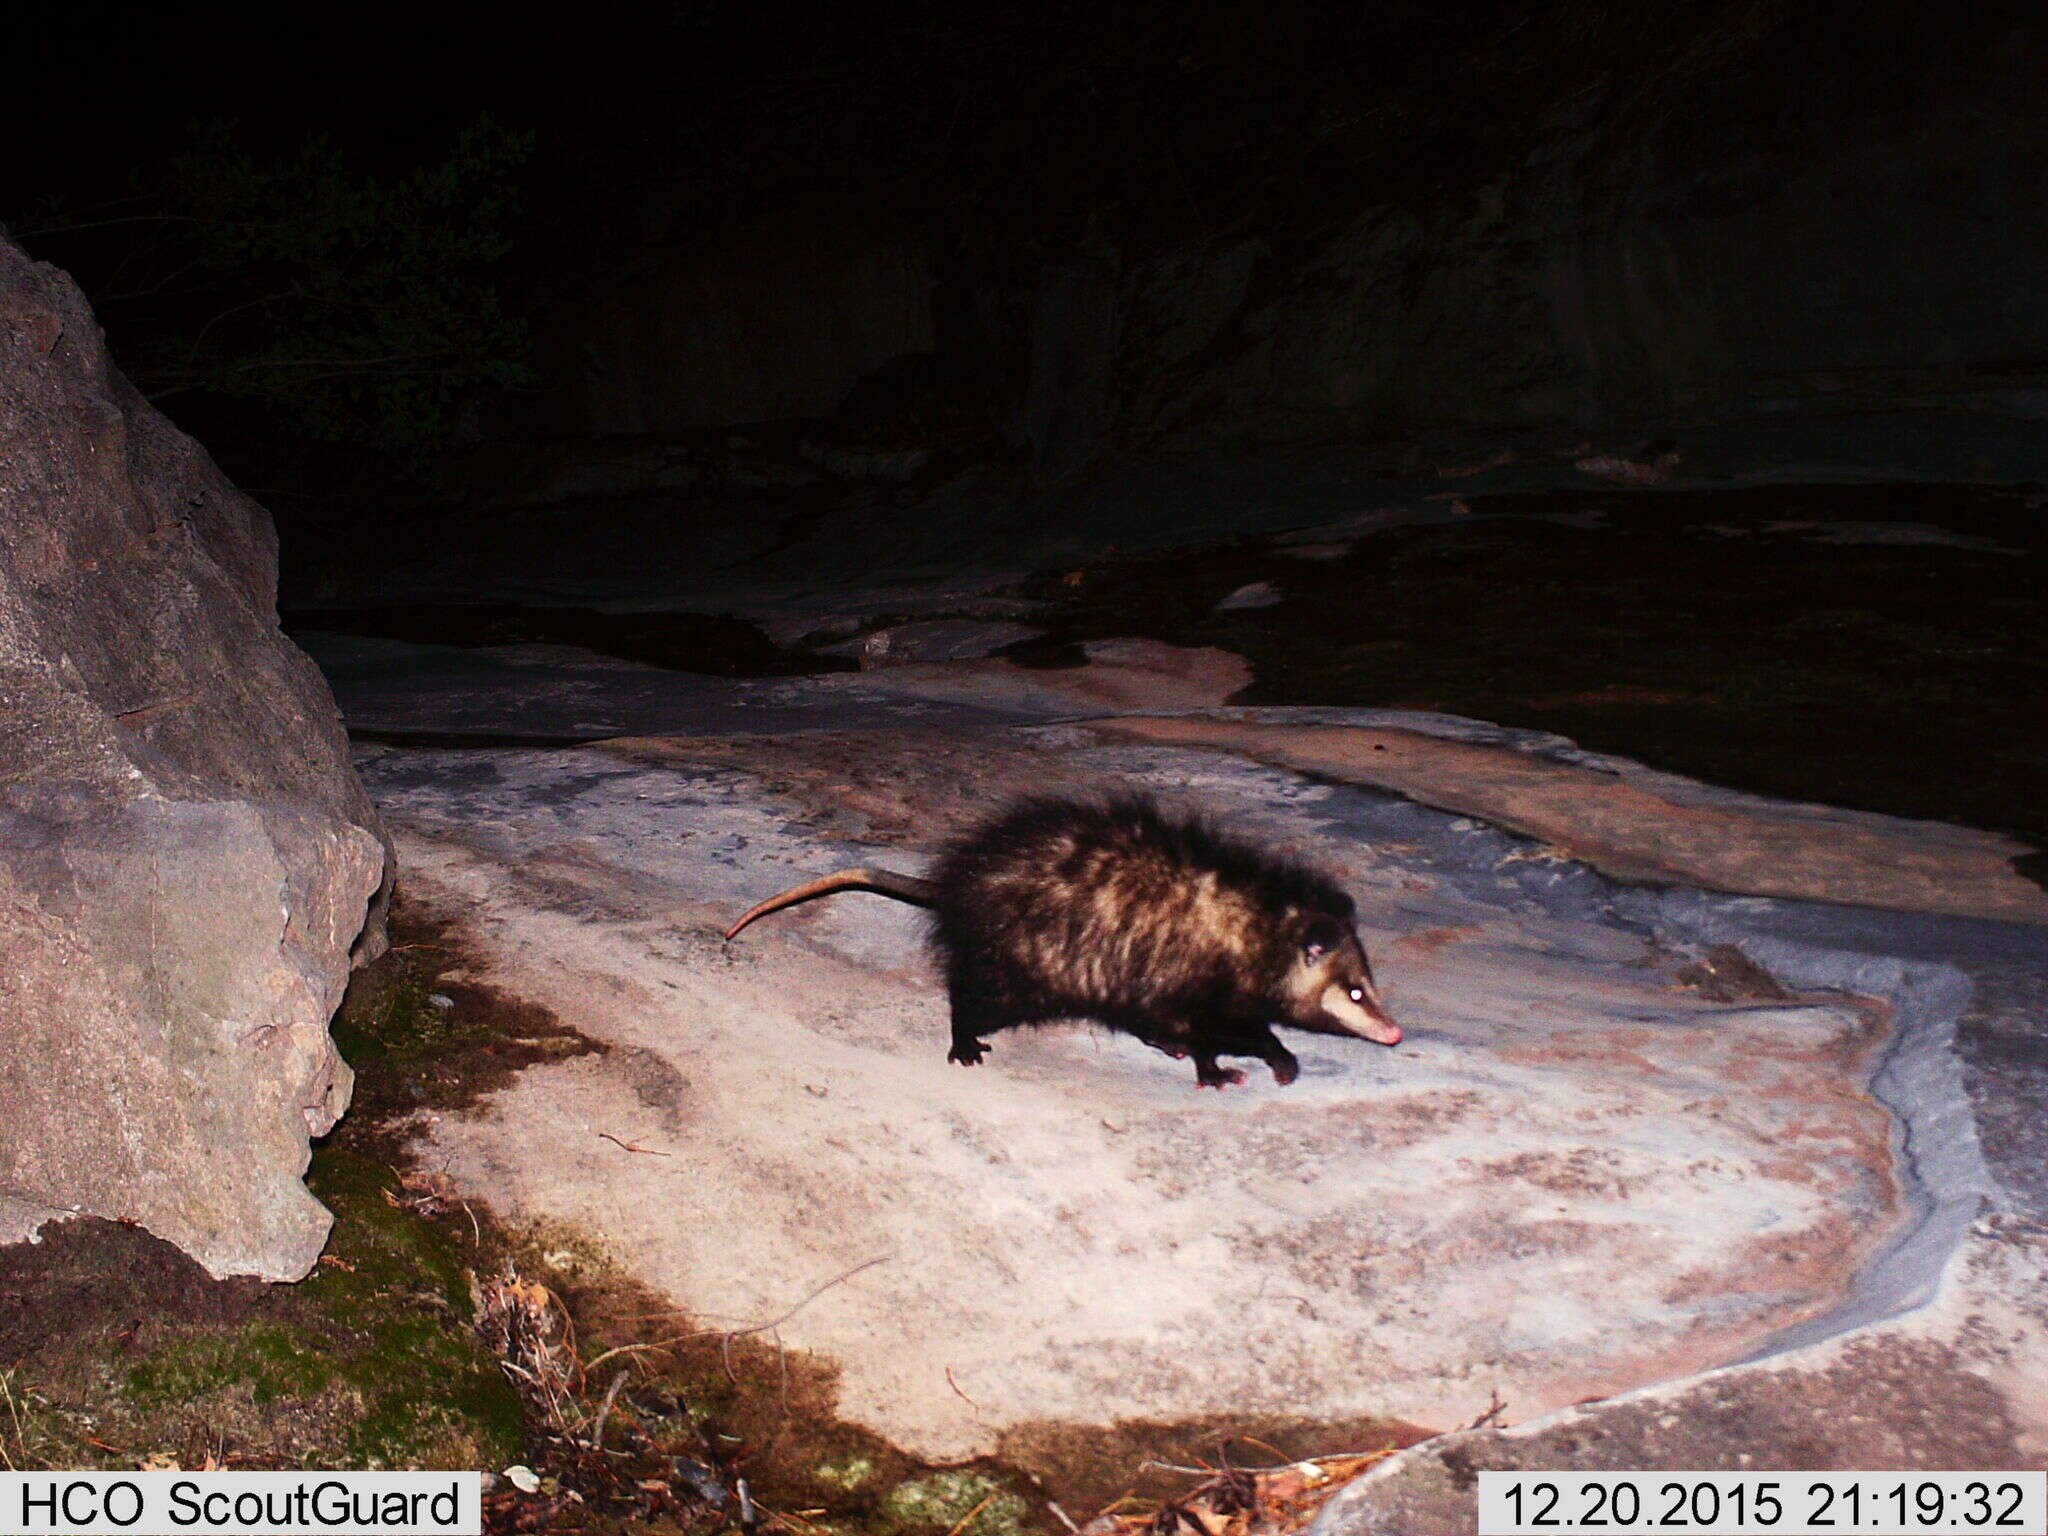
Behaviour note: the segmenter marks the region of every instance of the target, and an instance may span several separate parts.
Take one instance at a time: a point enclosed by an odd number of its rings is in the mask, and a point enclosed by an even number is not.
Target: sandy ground
[[[572,1225],[714,1326],[759,1326],[842,1367],[844,1411],[929,1457],[971,1456],[1025,1425],[1266,1410],[1333,1417],[1375,1412],[1451,1428],[1505,1399],[1517,1417],[1714,1368],[1802,1335],[1910,1311],[1938,1286],[1987,1184],[1959,1074],[1942,1044],[1961,996],[1938,965],[1746,929],[1785,905],[1618,886],[1560,847],[1384,792],[1279,766],[1290,721],[1261,711],[1262,743],[1162,741],[988,711],[978,720],[849,718],[838,731],[674,736],[549,752],[366,750],[363,772],[398,834],[410,890],[462,916],[498,983],[548,1006],[610,1051],[528,1071],[484,1112],[427,1126],[436,1162],[510,1216]],[[1001,1036],[979,1070],[945,1063],[945,1009],[909,909],[855,894],[777,917],[726,947],[717,930],[762,893],[855,861],[914,871],[946,836],[1022,788],[1137,783],[1321,861],[1355,893],[1388,999],[1411,1033],[1400,1049],[1293,1035],[1302,1080],[1197,1094],[1187,1065],[1080,1024]],[[1800,807],[1759,824],[1804,826],[1819,850],[1867,830]],[[1333,723],[1316,712],[1292,724],[1303,752]],[[1943,1156],[1913,1154],[1937,1125]]]

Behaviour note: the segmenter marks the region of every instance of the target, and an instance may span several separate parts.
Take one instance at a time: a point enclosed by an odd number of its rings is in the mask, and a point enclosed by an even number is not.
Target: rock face
[[[671,255],[606,255],[544,329],[545,426],[555,431],[654,432],[828,413],[860,369],[929,347],[982,385],[995,427],[1050,477],[1127,448],[1376,440],[1408,432],[1610,431],[1926,404],[2026,415],[2048,341],[2041,229],[2024,214],[2048,193],[2048,123],[2033,70],[2041,33],[2023,8],[1983,5],[1927,26],[1923,9],[1888,0],[1843,15],[1785,0],[1711,0],[1645,15],[1593,8],[1537,26],[1507,19],[1343,90],[1298,125],[1251,188],[1193,160],[1160,165],[1203,210],[1168,231],[1100,207],[1020,223],[979,262],[946,253],[989,243],[989,199],[941,182],[926,193],[942,212],[929,232],[880,240],[852,216],[797,209]],[[1007,172],[1023,180],[1039,170],[1020,153]]]
[[[0,1046],[0,1239],[20,1239],[57,1216],[81,1213],[134,1222],[179,1245],[215,1273],[297,1279],[315,1262],[330,1219],[301,1183],[310,1136],[326,1131],[347,1103],[353,1079],[325,1031],[357,947],[379,943],[387,851],[380,823],[347,763],[346,742],[325,683],[275,626],[276,535],[265,510],[229,485],[202,449],[146,403],[113,366],[89,307],[70,279],[0,239]]]
[[[2048,124],[2014,66],[2029,44],[1997,7],[1930,36],[1899,8],[1874,7],[1849,29],[1767,0],[1687,11],[1645,56],[1611,54],[1613,39],[1585,41],[1607,78],[1576,75],[1567,42],[1530,43],[1527,79],[1546,80],[1492,151],[1425,189],[1373,177],[1386,191],[1299,242],[1218,235],[1163,254],[1079,251],[1003,303],[1030,317],[1009,339],[1028,361],[1013,420],[1045,468],[1063,472],[1124,444],[1319,440],[1398,428],[1502,432],[1549,426],[1595,429],[1936,403],[2026,413],[2013,390],[2037,386],[2048,319],[2039,294],[2045,248],[2016,210],[2039,202]],[[1867,81],[1865,89],[1813,90],[1819,78]]]

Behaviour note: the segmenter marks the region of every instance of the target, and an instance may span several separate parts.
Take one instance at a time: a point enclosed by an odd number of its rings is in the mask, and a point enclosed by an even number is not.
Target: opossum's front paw
[[[1269,1065],[1276,1084],[1286,1086],[1296,1081],[1299,1075],[1299,1065],[1297,1059],[1289,1054],[1281,1059],[1269,1059]]]
[[[968,1066],[975,1066],[980,1064],[986,1054],[986,1047],[978,1042],[969,1044],[955,1043],[948,1053],[948,1062]]]
[[[1206,1064],[1198,1062],[1196,1086],[1198,1090],[1207,1087],[1221,1089],[1229,1086],[1244,1084],[1247,1080],[1245,1072],[1239,1069],[1222,1067],[1212,1062]]]

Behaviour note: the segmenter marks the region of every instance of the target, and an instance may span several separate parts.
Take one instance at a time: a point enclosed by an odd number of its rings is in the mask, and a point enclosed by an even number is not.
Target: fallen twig
[[[732,1329],[706,1329],[673,1336],[652,1343],[624,1346],[619,1349],[656,1350],[699,1339],[716,1338],[726,1341],[771,1331],[790,1319],[822,1294],[867,1269],[893,1258],[894,1254],[885,1254],[867,1260],[848,1269],[817,1287],[782,1314],[765,1322]]]
[[[959,1536],[974,1519],[996,1499],[999,1489],[988,1494],[952,1527],[946,1536]]]
[[[631,1153],[669,1157],[674,1155],[669,1152],[645,1147],[624,1140],[608,1132],[596,1132],[600,1138],[610,1141]]]
[[[613,1377],[593,1424],[590,1442],[593,1451],[601,1452],[608,1418],[629,1371],[628,1367],[623,1367]]]
[[[1505,1409],[1507,1405],[1496,1390],[1490,1390],[1490,1407],[1462,1428],[1467,1431],[1493,1425]]]

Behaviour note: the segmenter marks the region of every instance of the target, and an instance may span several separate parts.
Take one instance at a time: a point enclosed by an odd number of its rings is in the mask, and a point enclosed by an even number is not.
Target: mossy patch
[[[879,1469],[873,1457],[855,1454],[826,1460],[816,1465],[812,1475],[819,1481],[835,1488],[851,1491],[867,1485],[876,1478]]]
[[[882,1501],[882,1511],[894,1522],[910,1530],[934,1528],[945,1531],[962,1528],[962,1536],[1015,1536],[1031,1527],[1029,1504],[1003,1481],[985,1472],[965,1469],[947,1469],[898,1484]]]
[[[307,1300],[328,1327],[345,1333],[349,1346],[333,1358],[336,1376],[361,1401],[361,1418],[348,1437],[349,1465],[412,1465],[428,1446],[466,1444],[474,1448],[462,1465],[503,1465],[519,1448],[523,1418],[517,1398],[473,1333],[466,1266],[450,1235],[385,1197],[398,1191],[390,1172],[347,1152],[329,1148],[318,1155],[308,1184],[336,1215],[335,1236],[319,1269],[303,1286]]]
[[[392,948],[382,959],[356,973],[330,1029],[339,1049],[358,1074],[354,1102],[336,1134],[339,1142],[395,1165],[405,1162],[409,1118],[422,1108],[457,1111],[508,1085],[527,1066],[598,1052],[602,1047],[566,1027],[548,1010],[474,978],[460,936],[451,923],[403,897],[392,908]]]
[[[245,1288],[236,1307],[180,1305],[223,1284],[183,1274],[190,1262],[141,1232],[100,1223],[58,1230],[48,1241],[79,1250],[88,1275],[162,1269],[177,1276],[160,1309],[144,1310],[114,1282],[73,1284],[79,1324],[69,1335],[43,1338],[10,1383],[12,1456],[30,1465],[131,1466],[153,1455],[191,1465],[208,1455],[230,1466],[494,1468],[517,1458],[524,1435],[519,1402],[472,1328],[463,1258],[450,1237],[385,1196],[401,1192],[395,1175],[359,1156],[329,1148],[317,1157],[311,1183],[337,1216],[331,1246],[313,1275],[299,1285]]]
[[[363,984],[351,1008],[346,1009],[333,1021],[332,1032],[343,1055],[358,1067],[377,1060],[406,1061],[476,1036],[479,1028],[474,1018],[458,1011],[450,994],[431,990],[431,977],[401,964]]]
[[[319,1335],[309,1328],[256,1323],[239,1329],[198,1328],[169,1333],[145,1359],[126,1370],[126,1384],[137,1405],[185,1404],[244,1387],[255,1405],[265,1407],[279,1400],[319,1394],[336,1379]]]

